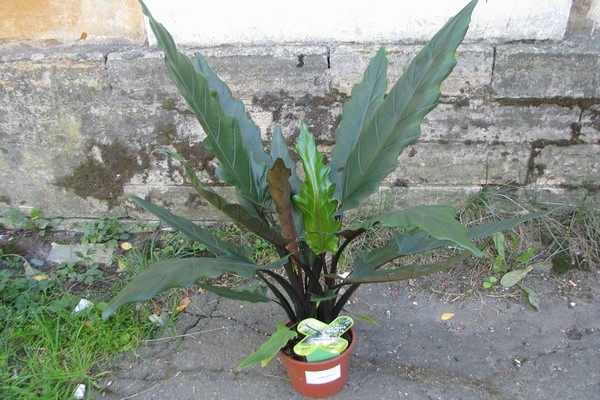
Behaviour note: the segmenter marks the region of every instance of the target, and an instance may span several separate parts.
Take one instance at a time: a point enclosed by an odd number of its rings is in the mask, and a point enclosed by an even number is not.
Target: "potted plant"
[[[361,223],[344,220],[345,213],[360,206],[367,197],[377,192],[382,180],[396,168],[399,154],[420,137],[420,122],[439,102],[441,84],[456,64],[454,55],[466,32],[477,0],[473,0],[445,24],[415,58],[387,95],[387,60],[384,48],[380,49],[366,68],[362,81],[355,85],[344,107],[329,163],[325,163],[307,126],[301,122],[299,136],[294,147],[303,170],[300,175],[279,127],[274,128],[269,152],[264,149],[259,129],[247,116],[244,106],[209,66],[201,54],[196,54],[194,60],[179,52],[171,36],[142,3],[143,10],[162,50],[170,76],[207,134],[203,144],[220,163],[217,174],[223,182],[236,188],[237,202],[227,200],[200,181],[193,169],[179,154],[166,150],[170,156],[181,163],[190,183],[207,201],[220,210],[236,224],[259,236],[273,246],[280,258],[270,265],[259,265],[250,260],[247,249],[219,239],[208,230],[139,197],[129,196],[131,200],[192,240],[203,243],[216,257],[178,259],[157,262],[136,276],[108,305],[102,315],[106,319],[122,305],[148,299],[169,288],[195,285],[224,297],[253,302],[275,301],[287,315],[287,323],[280,322],[271,338],[240,364],[239,368],[266,363],[297,336],[296,326],[309,317],[328,325],[342,313],[344,306],[361,284],[408,279],[447,269],[471,255],[483,256],[473,241],[548,213],[540,212],[513,219],[467,227],[458,221],[454,207],[442,205],[424,205],[388,212]],[[387,227],[394,232],[388,243],[376,249],[359,253],[351,262],[351,273],[343,276],[338,269],[345,251],[352,242],[377,226]],[[305,394],[311,396],[330,396],[343,387],[346,382],[337,369],[348,370],[335,359],[324,371],[335,372],[330,378],[321,378],[313,363],[301,363],[313,368],[301,379],[317,381],[318,389]],[[423,265],[390,263],[410,256],[449,246],[456,250],[445,260]],[[225,273],[234,273],[245,279],[257,278],[261,285],[242,288],[227,288],[214,286],[201,279],[217,277]],[[330,390],[324,389],[327,379],[335,386]],[[350,349],[357,341],[352,333]]]

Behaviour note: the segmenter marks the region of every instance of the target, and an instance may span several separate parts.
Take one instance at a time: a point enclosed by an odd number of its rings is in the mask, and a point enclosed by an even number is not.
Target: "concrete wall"
[[[131,10],[129,22],[113,23],[109,33],[122,29],[115,39],[88,24],[69,23],[34,34],[0,25],[0,179],[0,205],[24,208],[39,206],[47,216],[83,218],[101,215],[140,216],[123,198],[123,193],[135,193],[169,207],[178,213],[209,221],[219,216],[185,185],[181,168],[152,150],[170,147],[189,158],[206,181],[215,183],[215,162],[200,145],[204,135],[167,76],[159,51],[144,44],[143,25],[136,2],[93,2],[92,16],[106,10]],[[556,201],[572,201],[587,192],[597,196],[600,183],[600,56],[598,11],[600,0],[548,1],[541,5],[529,0],[489,0],[478,5],[469,39],[459,50],[457,67],[444,85],[442,104],[425,119],[422,140],[400,156],[400,168],[386,181],[385,200],[403,204],[459,202],[485,185],[511,185],[522,195],[532,195]],[[244,101],[250,113],[262,129],[267,141],[274,123],[281,123],[290,142],[296,137],[299,119],[305,120],[326,152],[330,147],[343,103],[380,45],[385,42],[390,60],[390,81],[396,79],[420,47],[420,43],[467,1],[449,0],[424,0],[404,13],[398,11],[396,25],[390,9],[378,13],[377,3],[370,2],[368,10],[358,2],[332,2],[328,5],[307,2],[297,9],[281,9],[279,3],[257,2],[252,10],[238,2],[226,26],[217,10],[184,12],[190,1],[171,2],[164,10],[158,0],[146,1],[156,18],[186,41],[190,53],[199,47],[219,74]],[[188,36],[191,24],[204,35]],[[225,0],[213,6],[226,8],[234,2]],[[46,1],[48,7],[70,2]],[[434,14],[420,8],[426,5],[437,10]],[[7,1],[1,6],[27,3]],[[226,195],[231,188],[218,187]],[[261,15],[270,9],[269,19]]]

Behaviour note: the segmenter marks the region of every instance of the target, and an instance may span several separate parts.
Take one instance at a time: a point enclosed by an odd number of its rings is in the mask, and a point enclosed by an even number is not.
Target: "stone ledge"
[[[535,160],[537,170],[542,172],[542,175],[538,177],[538,181],[543,182],[547,185],[561,185],[569,187],[578,186],[590,186],[600,187],[600,145],[596,144],[584,145],[560,146],[550,145],[543,148]]]
[[[494,69],[493,94],[494,98],[523,99],[563,98],[584,99],[600,99],[600,46],[580,46],[563,43],[559,45],[533,44],[518,44],[502,45],[497,47]]]
[[[455,103],[442,103],[426,117],[422,126],[422,141],[453,141],[497,143],[516,143],[531,142],[537,140],[548,140],[555,141],[571,139],[573,134],[571,125],[578,122],[581,111],[576,107],[563,107],[556,105],[523,106],[507,105],[492,102],[473,100],[467,104]]]
[[[493,45],[470,45],[461,45],[457,52],[458,64],[452,73],[442,85],[442,96],[487,95],[492,79],[493,51]],[[363,73],[370,60],[376,53],[379,47],[374,45],[339,45],[332,49],[331,56],[331,84],[333,88],[349,96],[353,85],[362,79]],[[388,70],[388,89],[397,80],[413,58],[423,46],[411,45],[391,45],[386,46],[389,63]]]
[[[467,145],[453,142],[443,143],[436,143],[418,142],[408,148],[399,156],[398,168],[384,181],[396,184],[402,184],[455,185],[462,185],[504,184],[509,182],[524,183],[527,173],[527,165],[530,152],[528,144],[501,144],[495,145],[475,144]]]

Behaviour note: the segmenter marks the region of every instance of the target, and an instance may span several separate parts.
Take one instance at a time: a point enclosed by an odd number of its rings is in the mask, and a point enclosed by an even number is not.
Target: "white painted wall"
[[[156,19],[164,24],[173,35],[177,43],[190,45],[213,46],[223,44],[263,44],[292,42],[328,44],[339,42],[374,42],[421,41],[429,39],[443,24],[446,20],[467,4],[469,0],[396,0],[392,2],[380,0],[298,0],[293,2],[278,0],[223,0],[210,2],[195,0],[144,0]],[[480,0],[475,10],[468,38],[472,40],[485,39],[504,41],[514,40],[545,39],[559,40],[563,38],[566,28],[572,0]],[[149,42],[154,45],[155,38],[150,33]],[[591,0],[598,6],[599,0]]]
[[[592,20],[592,30],[591,35],[593,35],[595,31],[600,31],[600,0],[592,0],[592,3],[589,11],[588,12],[587,17],[591,22]]]

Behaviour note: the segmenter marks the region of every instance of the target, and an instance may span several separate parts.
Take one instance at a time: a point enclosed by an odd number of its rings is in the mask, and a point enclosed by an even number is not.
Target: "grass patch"
[[[111,321],[103,321],[100,314],[104,303],[99,302],[93,307],[77,313],[73,312],[80,298],[67,293],[60,281],[45,274],[31,275],[3,269],[0,290],[0,318],[3,322],[0,331],[0,399],[63,399],[72,398],[76,386],[83,383],[88,388],[94,387],[104,372],[97,367],[121,352],[132,348],[151,331],[153,325],[140,320],[136,312],[130,309],[121,310]]]

